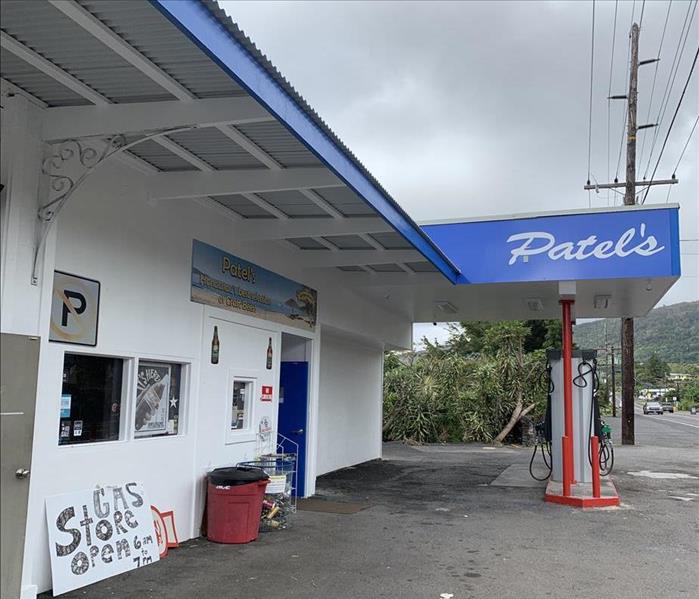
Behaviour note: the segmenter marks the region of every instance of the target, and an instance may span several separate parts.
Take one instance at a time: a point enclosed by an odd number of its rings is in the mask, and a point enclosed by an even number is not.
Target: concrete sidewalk
[[[697,596],[699,555],[697,533],[699,522],[699,478],[652,478],[634,473],[645,471],[676,472],[699,477],[696,451],[691,435],[685,443],[687,448],[637,447],[618,449],[616,483],[622,497],[622,508],[585,511],[543,503],[543,487],[490,485],[508,466],[528,464],[530,450],[466,445],[411,447],[387,443],[384,459],[322,477],[318,494],[331,500],[363,500],[371,507],[353,515],[298,512],[290,529],[263,534],[258,541],[244,546],[217,545],[202,539],[187,542],[156,564],[71,593],[64,597],[120,598],[124,599],[214,597],[279,597],[290,599],[434,598],[473,599],[477,598],[584,597],[601,594],[618,599],[652,599]]]

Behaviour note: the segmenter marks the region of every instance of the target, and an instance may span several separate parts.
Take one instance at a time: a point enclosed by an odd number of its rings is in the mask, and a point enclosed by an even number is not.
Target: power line
[[[646,0],[643,0],[642,6],[641,9],[641,13],[639,21],[639,28],[643,27],[642,26],[644,12]]]
[[[679,100],[668,129],[655,166],[650,181],[652,183],[656,173],[665,148],[677,116],[696,65],[697,59],[699,56],[699,47],[698,47],[686,81]],[[645,203],[650,188],[650,184],[641,202],[641,204]]]
[[[693,20],[696,8],[699,0],[695,0],[693,4],[689,3],[679,38],[677,47],[670,70],[670,73],[666,87],[655,122],[657,123],[653,136],[651,147],[643,177],[646,177],[652,160],[653,152],[659,136],[659,133],[670,98],[674,84],[681,62],[681,60],[688,37],[691,30],[691,24]],[[689,14],[692,8],[691,18]]]
[[[658,51],[656,56],[657,60],[655,63],[655,67],[648,108],[646,120],[646,124],[650,122],[650,115],[652,108],[654,94],[662,48],[664,40],[671,7],[672,7],[672,0],[670,0],[667,11]],[[639,161],[642,165],[646,140],[648,136],[644,135],[641,150]]]
[[[589,120],[588,143],[587,183],[589,186],[590,182],[591,154],[592,128],[593,89],[594,73],[594,52],[595,30],[595,0],[592,0],[592,16],[591,39],[590,79],[589,106]],[[588,198],[590,198],[590,194],[588,192]]]
[[[694,132],[699,122],[699,115],[697,117],[690,133],[681,153],[677,163],[673,171],[673,180],[675,177],[675,175],[680,164]],[[669,203],[670,195],[673,186],[669,186],[668,193],[666,199],[666,203]],[[679,240],[682,241],[698,241],[696,240]]]
[[[611,113],[611,97],[612,78],[614,62],[615,45],[618,7],[618,0],[615,0],[615,6],[612,43],[611,57],[609,75],[609,80],[607,106],[607,180],[610,180],[610,168],[611,160],[610,149],[610,135]],[[609,205],[610,194],[608,189],[607,194],[607,204]]]
[[[689,144],[693,134],[699,122],[699,115],[697,117],[681,153],[677,163],[673,171],[673,178],[682,159]]]

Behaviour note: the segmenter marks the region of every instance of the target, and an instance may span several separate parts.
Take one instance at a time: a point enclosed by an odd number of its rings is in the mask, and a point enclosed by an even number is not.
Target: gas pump
[[[592,461],[595,457],[592,451],[592,436],[597,437],[599,446],[596,458],[598,462],[601,476],[607,476],[612,473],[614,456],[611,438],[611,429],[600,416],[598,398],[599,378],[597,373],[596,350],[578,350],[572,352],[573,371],[577,375],[573,378],[574,400],[574,427],[580,432],[575,454],[582,465],[576,468],[576,481],[581,482],[592,482]],[[561,391],[562,373],[561,350],[548,350],[547,355],[547,365],[545,375],[547,379],[548,391],[547,405],[544,419],[536,425],[536,440],[529,467],[530,474],[535,480],[542,481],[549,479],[562,482],[562,456],[560,452],[553,453],[551,439],[562,435],[564,427],[563,400]],[[535,473],[535,460],[540,451],[543,467],[543,477]]]
[[[590,440],[592,434],[599,436],[599,410],[592,407],[597,406],[594,392],[596,375],[596,351],[573,350],[572,354],[573,388],[573,425],[574,433],[572,442],[573,452],[573,479],[580,483],[592,483],[592,469],[589,458]],[[548,359],[551,366],[551,379],[554,390],[551,396],[551,429],[552,439],[561,439],[564,435],[563,361],[561,351],[552,350],[548,352]],[[562,452],[554,450],[552,456],[552,480],[563,482],[563,465]]]
[[[597,395],[599,384],[597,372],[596,350],[572,350],[572,331],[571,308],[573,300],[565,299],[560,301],[563,307],[563,350],[550,350],[547,354],[548,398],[545,418],[536,428],[536,440],[529,467],[531,476],[537,480],[548,480],[545,501],[579,507],[598,507],[618,505],[620,500],[610,479],[602,481],[601,477],[610,474],[613,464],[613,450],[609,427],[601,420]],[[534,473],[534,463],[539,450],[545,469],[543,478]]]

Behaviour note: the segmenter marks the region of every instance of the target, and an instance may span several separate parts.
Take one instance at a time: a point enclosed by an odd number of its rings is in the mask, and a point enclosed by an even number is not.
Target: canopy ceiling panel
[[[363,217],[376,215],[376,212],[369,206],[352,190],[345,187],[330,188],[315,190],[318,195],[347,217]]]
[[[49,106],[70,106],[89,105],[90,101],[57,82],[56,80],[31,66],[24,61],[3,48],[0,52],[0,64],[2,77],[8,80]],[[0,1],[0,8],[5,5]]]
[[[214,200],[223,206],[229,209],[236,214],[247,219],[274,219],[275,217],[270,213],[239,194],[218,196]]]
[[[175,98],[136,68],[108,48],[91,34],[52,5],[42,1],[4,0],[0,3],[0,22],[5,33],[75,77],[86,85],[113,102],[127,102],[171,100]]]
[[[198,170],[193,165],[165,148],[151,139],[138,144],[132,148],[131,152],[139,158],[143,160],[159,170],[172,172],[193,171]]]
[[[168,137],[215,169],[227,170],[259,168],[264,169],[265,165],[251,155],[219,130],[213,127],[203,128],[177,132],[169,135]]]
[[[246,95],[245,91],[194,44],[183,36],[179,29],[166,19],[148,2],[136,1],[125,1],[106,2],[99,0],[79,0],[80,4],[117,34],[134,47],[198,98],[226,97]]]
[[[332,218],[329,214],[300,192],[295,190],[289,190],[285,191],[261,192],[258,196],[281,211],[287,216],[291,218]]]
[[[270,122],[266,123],[257,123],[237,126],[237,129],[276,160],[282,166],[288,168],[296,166],[321,166],[321,162],[285,129],[280,123]]]

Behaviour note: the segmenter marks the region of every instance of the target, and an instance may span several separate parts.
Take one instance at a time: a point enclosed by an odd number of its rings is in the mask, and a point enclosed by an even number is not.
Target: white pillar
[[[53,271],[53,239],[49,238],[45,255],[49,259],[41,262],[40,280],[38,285],[31,285],[31,278],[38,221],[37,214],[40,203],[44,201],[48,182],[41,170],[44,153],[44,147],[39,138],[42,109],[33,105],[20,95],[3,98],[2,122],[1,177],[3,185],[1,211],[0,329],[4,332],[28,335],[39,335],[46,330],[42,325],[41,311],[42,297],[46,290],[46,271]]]

